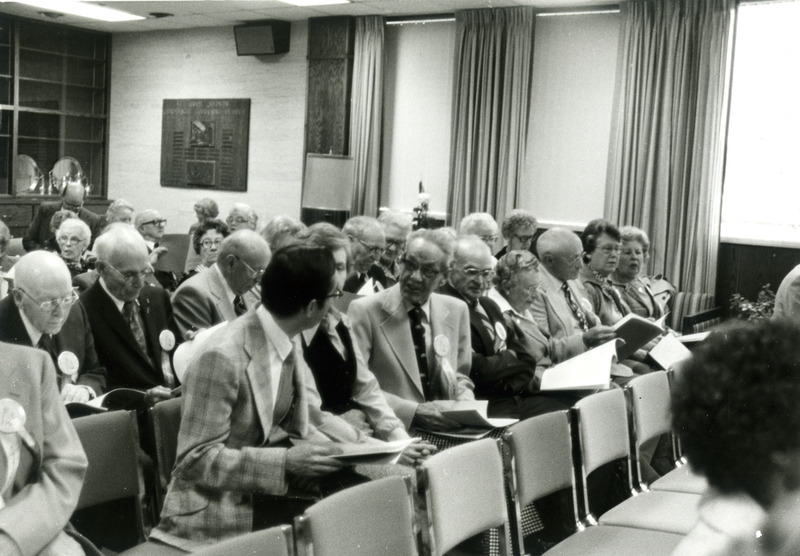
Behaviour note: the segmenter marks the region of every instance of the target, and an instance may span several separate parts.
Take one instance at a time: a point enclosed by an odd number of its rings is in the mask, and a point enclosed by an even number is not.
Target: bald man
[[[51,219],[54,213],[59,210],[69,210],[76,213],[80,219],[87,223],[91,230],[93,236],[99,235],[102,220],[100,216],[83,207],[87,191],[80,182],[72,182],[67,184],[62,192],[60,201],[50,202],[43,202],[38,208],[23,240],[23,246],[27,252],[43,248],[44,242],[53,236],[50,227]]]
[[[181,337],[174,323],[172,308],[167,293],[162,287],[146,284],[146,277],[152,273],[144,240],[136,230],[124,225],[117,225],[100,236],[95,245],[98,280],[79,296],[88,314],[100,361],[108,370],[108,389],[124,387],[146,391],[145,403],[152,403],[171,397],[170,391],[177,385],[171,362],[171,355]]]
[[[224,239],[221,244],[216,262],[209,268],[191,277],[178,287],[172,299],[175,320],[181,334],[185,336],[186,332],[210,327],[220,322],[233,320],[258,304],[259,296],[254,291],[254,287],[258,282],[271,257],[269,245],[261,235],[251,230],[239,230]]]
[[[0,341],[44,349],[51,357],[56,370],[61,399],[65,402],[85,402],[105,392],[106,384],[106,370],[99,362],[86,312],[72,288],[72,278],[65,264],[58,255],[44,251],[35,251],[22,257],[15,267],[15,287],[11,295],[0,301]]]

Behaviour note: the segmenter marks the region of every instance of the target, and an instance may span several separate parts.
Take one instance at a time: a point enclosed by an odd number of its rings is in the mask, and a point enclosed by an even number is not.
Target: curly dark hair
[[[205,233],[210,230],[215,230],[224,237],[228,236],[230,232],[226,223],[218,219],[212,218],[208,218],[201,223],[198,223],[193,232],[192,239],[193,247],[196,254],[200,254],[202,239]]]
[[[737,322],[711,334],[678,375],[672,397],[673,428],[679,434],[686,457],[697,472],[707,477],[709,484],[723,492],[744,491],[760,501],[767,495],[765,486],[775,468],[771,460],[773,453],[800,448],[800,353],[797,342],[800,337],[800,327],[788,321],[765,320],[757,322]]]
[[[606,234],[619,243],[621,240],[621,235],[617,226],[609,221],[601,218],[592,220],[588,223],[581,235],[581,240],[584,253],[583,258],[583,262],[588,264],[590,259],[588,255],[594,252],[597,246],[597,241],[601,235]]]

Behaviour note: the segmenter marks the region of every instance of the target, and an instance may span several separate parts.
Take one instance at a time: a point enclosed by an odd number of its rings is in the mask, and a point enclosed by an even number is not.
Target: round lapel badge
[[[169,352],[174,348],[176,343],[175,336],[172,331],[164,328],[159,335],[159,342],[162,349]]]
[[[77,356],[72,351],[64,351],[59,354],[57,361],[59,368],[64,375],[72,376],[78,372],[79,364]]]
[[[17,433],[23,430],[26,420],[26,415],[24,409],[18,401],[8,398],[0,399],[0,432],[5,433]]]
[[[434,340],[434,351],[438,357],[447,357],[450,348],[450,344],[448,338],[443,335],[437,335]]]
[[[494,324],[495,331],[497,335],[500,340],[505,341],[507,336],[506,330],[504,325],[500,322],[499,321]]]

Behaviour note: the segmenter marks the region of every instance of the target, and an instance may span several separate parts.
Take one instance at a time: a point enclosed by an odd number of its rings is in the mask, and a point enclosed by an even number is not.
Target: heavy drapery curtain
[[[379,16],[356,17],[355,26],[354,59],[352,87],[351,154],[354,160],[354,187],[351,208],[351,215],[362,215],[377,216],[380,199],[380,169],[382,122],[384,47],[384,18]]]
[[[520,180],[524,165],[531,85],[531,73],[533,54],[534,11],[530,8],[462,11],[456,13],[456,32],[452,130],[448,200],[449,222],[455,226],[468,213],[478,211],[490,212],[499,221],[518,203]]]
[[[633,0],[621,4],[622,27],[606,197],[606,217],[615,223],[639,226],[651,236],[651,271],[662,272],[682,290],[714,293],[718,251],[729,73],[729,42],[736,0]]]

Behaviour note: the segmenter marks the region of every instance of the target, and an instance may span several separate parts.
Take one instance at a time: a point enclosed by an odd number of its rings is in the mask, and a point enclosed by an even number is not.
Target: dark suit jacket
[[[373,279],[377,282],[380,283],[384,290],[390,287],[389,281],[383,269],[377,265],[373,264],[367,273],[368,277]],[[343,288],[343,292],[358,293],[361,287],[358,283],[358,273],[354,271],[346,278]]]
[[[163,373],[161,369],[162,351],[159,341],[159,334],[166,329],[172,331],[178,343],[182,339],[174,322],[172,309],[167,292],[157,286],[145,285],[140,293],[138,300],[140,305],[148,353],[143,353],[123,315],[117,308],[98,280],[91,287],[81,294],[80,299],[87,311],[99,359],[108,371],[108,390],[123,387],[145,390],[160,385],[164,385]]]
[[[52,236],[50,229],[50,222],[52,217],[55,212],[61,209],[61,201],[55,201],[53,202],[44,202],[39,206],[29,227],[23,239],[23,246],[27,252],[42,248],[45,241]],[[102,230],[100,226],[102,221],[100,216],[85,208],[81,208],[78,214],[79,218],[87,223],[92,233],[92,243]]]
[[[532,393],[536,391],[533,381],[536,366],[536,362],[526,350],[523,340],[513,328],[508,327],[500,308],[494,301],[484,296],[479,299],[479,303],[488,316],[493,326],[501,325],[506,332],[506,350],[496,351],[494,339],[490,334],[477,310],[468,303],[469,310],[472,348],[472,363],[470,375],[475,384],[476,398],[490,399],[524,393]],[[441,293],[460,299],[464,299],[448,282],[439,289]]]
[[[60,332],[52,336],[57,355],[66,351],[72,352],[77,357],[79,365],[76,384],[91,387],[97,395],[104,394],[106,386],[106,369],[100,364],[95,350],[93,337],[85,309],[80,303],[76,303],[72,307],[68,316]],[[31,340],[25,327],[18,308],[12,297],[8,296],[0,302],[0,341],[32,347]],[[59,375],[63,377],[57,361],[53,361]]]

